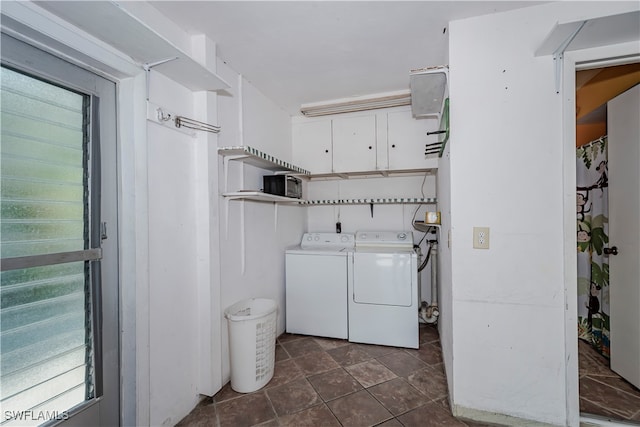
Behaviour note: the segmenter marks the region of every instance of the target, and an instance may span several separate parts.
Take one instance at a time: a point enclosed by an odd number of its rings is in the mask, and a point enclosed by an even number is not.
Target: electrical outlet
[[[489,227],[473,227],[473,248],[480,249],[489,249],[490,235],[489,231]]]

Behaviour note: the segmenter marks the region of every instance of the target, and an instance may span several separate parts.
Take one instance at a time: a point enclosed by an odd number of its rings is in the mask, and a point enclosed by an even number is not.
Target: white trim
[[[622,57],[607,59],[609,60],[591,61],[582,62],[576,65],[576,71],[615,66],[636,63],[640,62],[640,55],[632,55],[628,56]]]
[[[29,1],[3,1],[1,11],[3,16],[2,25],[2,31],[45,51],[82,67],[104,77],[118,78],[136,75],[140,70],[140,66],[131,58],[109,45],[72,25]]]
[[[220,255],[219,200],[217,196],[218,170],[218,135],[200,131],[197,137],[194,163],[196,167],[196,184],[197,258],[197,280],[199,328],[199,365],[197,391],[203,395],[212,396],[222,388],[222,323],[220,299],[221,291],[220,268]],[[205,122],[217,121],[217,93],[202,91],[194,93],[194,110],[196,119]],[[212,63],[212,70],[215,71],[216,45],[205,36],[192,37],[193,53],[202,64]]]
[[[619,65],[634,62],[640,57],[640,46],[639,41],[630,42],[587,49],[568,52],[565,53],[565,57],[569,56],[576,65],[577,70],[591,68],[595,68],[592,64],[596,64],[600,67]]]
[[[118,123],[119,199],[121,244],[120,253],[121,294],[121,372],[122,376],[121,415],[122,425],[148,425],[150,417],[149,306],[149,268],[147,153],[145,84],[145,76],[142,72],[133,78],[120,80],[118,96]]]
[[[587,419],[579,416],[579,405],[577,331],[576,325],[577,319],[577,258],[575,250],[575,194],[576,172],[575,149],[575,72],[582,64],[598,62],[600,67],[618,65],[621,58],[640,57],[640,45],[637,41],[620,44],[568,52],[564,56],[564,67],[562,87],[562,97],[563,173],[564,247],[563,252],[564,260],[565,300],[566,304],[565,319],[566,400],[567,404],[567,426],[578,426],[581,420]],[[620,423],[611,422],[605,425],[625,425]]]
[[[128,249],[134,256],[129,262],[134,264],[129,268],[136,277],[127,277],[132,281],[129,285],[135,291],[135,306],[131,309],[132,320],[127,324],[122,325],[124,335],[128,327],[135,330],[135,349],[122,349],[124,355],[130,352],[134,352],[136,363],[134,377],[128,380],[131,382],[135,381],[135,396],[128,396],[136,400],[135,419],[123,419],[123,425],[150,425],[150,399],[151,395],[150,362],[150,302],[149,259],[149,217],[148,184],[148,145],[146,119],[146,79],[144,73],[138,73],[133,83],[134,90],[128,93],[123,90],[119,92],[119,106],[130,106],[132,113],[129,117],[123,112],[119,117],[119,130],[122,135],[121,146],[123,151],[120,168],[123,175],[126,171],[130,176],[122,179],[121,210],[123,217],[134,221],[132,233],[128,236],[123,235],[121,241],[123,248],[121,252],[124,258],[124,249]],[[133,159],[126,159],[125,149],[132,155]],[[133,162],[125,169],[126,160]],[[130,200],[125,200],[125,196],[129,196]],[[123,394],[123,400],[128,397]]]
[[[634,422],[619,421],[615,421],[608,418],[600,417],[592,415],[584,415],[580,417],[580,425],[585,427],[594,426],[611,427],[615,426],[628,427],[633,426],[637,426],[638,424]]]
[[[223,387],[222,346],[223,326],[221,300],[220,237],[220,210],[218,192],[219,163],[217,150],[218,142],[218,135],[202,132],[197,137],[196,164],[196,216],[198,232],[197,245],[198,258],[197,262],[199,310],[199,334],[200,338],[199,363],[199,380],[196,388],[200,394],[212,396]],[[207,122],[218,120],[217,92],[194,92],[194,110],[196,119]],[[204,35],[191,37],[193,59],[216,72],[216,44]]]
[[[565,364],[564,377],[565,386],[566,420],[567,426],[579,426],[579,392],[578,359],[577,308],[577,265],[575,225],[575,210],[576,166],[575,143],[576,138],[575,129],[575,67],[567,55],[560,59],[564,63],[562,67],[562,89],[560,93],[562,100],[561,108],[562,124],[573,122],[572,126],[563,126],[562,133],[563,191],[562,195],[563,217],[563,274],[565,298],[564,356]]]
[[[471,408],[467,408],[459,405],[453,405],[452,412],[454,416],[463,420],[468,420],[476,422],[481,422],[490,423],[493,425],[515,426],[524,427],[550,427],[555,425],[502,414],[494,412],[485,411]]]

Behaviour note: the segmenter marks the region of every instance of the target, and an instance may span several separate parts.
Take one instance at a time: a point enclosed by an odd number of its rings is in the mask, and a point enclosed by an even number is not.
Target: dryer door
[[[389,253],[355,252],[353,268],[353,302],[361,304],[367,304],[401,306],[412,306],[412,272],[411,253]]]

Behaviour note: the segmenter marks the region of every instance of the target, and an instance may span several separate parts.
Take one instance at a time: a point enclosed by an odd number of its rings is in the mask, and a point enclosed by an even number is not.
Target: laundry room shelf
[[[337,172],[317,174],[311,174],[301,175],[300,177],[305,179],[312,180],[350,179],[359,178],[395,177],[402,176],[413,176],[429,174],[430,175],[436,175],[438,168],[438,159],[427,159],[428,161],[425,168],[415,169],[383,169],[367,171],[345,172]]]
[[[413,224],[414,229],[421,232],[426,232],[430,231],[433,227],[441,227],[441,224],[428,224],[423,221],[414,221]]]
[[[255,191],[242,191],[223,193],[223,197],[229,200],[249,200],[259,202],[268,202],[298,204],[304,204],[305,201],[301,199],[280,196],[269,194],[257,190]]]
[[[222,147],[218,149],[219,155],[223,156],[225,161],[236,160],[267,170],[278,172],[292,172],[298,175],[310,175],[309,171],[296,166],[249,146],[231,146],[229,147]]]
[[[338,205],[361,204],[437,204],[437,198],[359,198],[357,199],[339,199],[327,200],[323,199],[317,200],[300,200],[299,204],[306,205]]]
[[[10,13],[21,20],[26,17],[36,19],[40,22],[49,21],[47,27],[51,34],[62,34],[59,28],[53,33],[55,27],[61,27],[65,33],[70,30],[57,22],[61,19],[81,28],[102,43],[113,47],[121,52],[117,57],[127,56],[138,64],[148,66],[155,62],[153,69],[193,91],[215,91],[231,87],[223,78],[204,66],[189,54],[190,46],[178,46],[168,38],[168,34],[182,36],[180,27],[168,24],[169,19],[158,19],[159,12],[148,2],[106,1],[104,2],[45,2],[41,7],[59,17],[54,21],[41,11],[32,9],[33,6],[16,4],[29,2],[11,2],[17,5],[7,12],[10,5],[3,3],[3,28],[5,13]],[[85,39],[82,44],[74,45],[89,48],[98,42]],[[110,53],[109,58],[116,57],[116,53]]]

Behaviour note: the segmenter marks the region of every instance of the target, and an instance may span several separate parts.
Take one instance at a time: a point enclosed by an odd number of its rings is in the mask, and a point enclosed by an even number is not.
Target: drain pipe
[[[439,315],[437,287],[438,280],[437,259],[437,241],[430,242],[429,257],[431,260],[431,293],[432,301],[430,305],[427,305],[424,301],[421,307],[419,316],[425,323],[432,324],[437,322]]]

